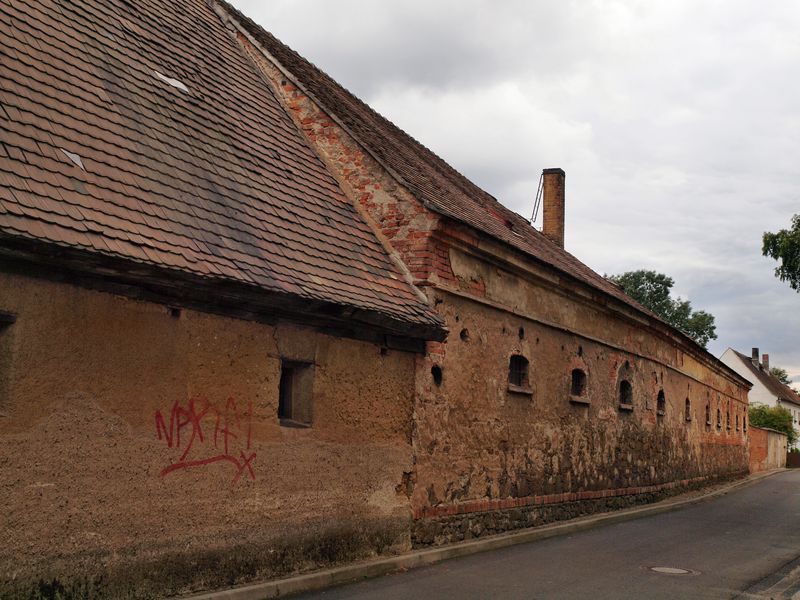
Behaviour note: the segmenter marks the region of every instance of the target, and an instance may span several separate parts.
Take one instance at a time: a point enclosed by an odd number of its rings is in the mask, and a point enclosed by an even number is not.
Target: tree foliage
[[[791,384],[788,374],[786,370],[780,367],[770,367],[770,374],[777,379],[782,383],[788,386]]]
[[[791,288],[800,292],[800,214],[795,214],[792,218],[792,224],[790,229],[781,229],[777,233],[765,232],[763,236],[762,254],[780,262],[779,266],[775,268],[775,276],[781,280],[788,282]]]
[[[786,434],[788,439],[788,447],[794,446],[797,440],[797,434],[793,426],[793,421],[791,413],[785,408],[779,406],[771,407],[760,403],[750,404],[748,415],[750,425],[760,427],[772,429]]]
[[[670,293],[675,281],[667,275],[650,270],[636,270],[617,275],[608,276],[607,278],[617,284],[631,297],[658,315],[671,325],[682,331],[705,348],[710,340],[717,339],[714,316],[707,312],[700,310],[696,311],[692,310],[690,301],[671,297]]]

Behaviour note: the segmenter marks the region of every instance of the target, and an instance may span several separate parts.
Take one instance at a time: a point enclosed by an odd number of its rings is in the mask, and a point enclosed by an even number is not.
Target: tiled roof
[[[781,400],[791,402],[800,406],[800,396],[789,387],[784,384],[764,369],[760,364],[756,367],[751,358],[737,351],[732,350],[745,365],[754,378],[766,387],[770,393]]]
[[[571,254],[548,239],[523,217],[504,206],[488,193],[476,185],[431,151],[374,110],[300,55],[223,0],[218,0],[252,37],[292,75],[309,95],[330,114],[336,117],[356,139],[421,201],[430,209],[481,231],[568,275],[625,303],[655,319],[660,318],[625,294],[621,289],[598,274]]]
[[[0,235],[5,240],[30,240],[154,266],[160,269],[238,285],[327,306],[352,308],[351,315],[375,315],[400,329],[409,324],[429,335],[440,336],[442,322],[414,291],[318,157],[218,17],[204,0],[71,0],[1,0],[0,7]]]

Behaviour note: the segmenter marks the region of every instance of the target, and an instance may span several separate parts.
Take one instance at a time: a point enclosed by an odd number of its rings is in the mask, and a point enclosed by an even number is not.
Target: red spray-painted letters
[[[235,469],[232,484],[236,483],[243,474],[255,481],[253,465],[256,455],[251,449],[252,402],[248,403],[247,410],[241,413],[234,399],[230,397],[222,407],[203,398],[193,398],[184,403],[177,401],[173,404],[167,420],[159,409],[155,414],[155,426],[158,439],[166,442],[168,448],[174,448],[182,451],[175,461],[160,471],[162,477],[179,470],[221,462],[230,463]]]

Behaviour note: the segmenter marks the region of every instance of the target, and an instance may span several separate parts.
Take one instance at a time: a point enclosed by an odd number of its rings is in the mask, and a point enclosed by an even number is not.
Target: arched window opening
[[[518,355],[512,355],[509,362],[509,373],[508,378],[509,386],[525,389],[529,388],[529,362],[524,356]]]
[[[685,421],[689,422],[692,421],[691,408],[691,402],[689,398],[687,397],[685,401]]]
[[[716,416],[716,420],[717,428],[721,430],[722,425],[722,421],[721,410],[720,408],[717,408]]]
[[[707,427],[712,425],[710,404],[707,403],[705,411],[706,423]]]
[[[743,432],[746,432],[747,430],[747,416],[746,412],[743,416]]]
[[[633,392],[632,387],[629,381],[623,379],[620,381],[619,388],[619,403],[620,409],[627,410],[633,410]]]
[[[666,412],[666,404],[665,395],[663,390],[659,390],[657,397],[657,416],[664,416]]]
[[[739,431],[740,427],[740,418],[738,413],[737,412],[735,419],[735,428],[737,432]]]
[[[587,377],[584,371],[576,368],[572,370],[571,377],[571,383],[570,394],[573,396],[584,396],[586,392],[587,382]]]
[[[729,430],[731,429],[731,421],[730,414],[730,410],[729,408],[726,412],[726,429]]]

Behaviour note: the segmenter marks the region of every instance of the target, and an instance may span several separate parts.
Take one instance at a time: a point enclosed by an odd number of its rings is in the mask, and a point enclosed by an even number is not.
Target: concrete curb
[[[649,505],[583,517],[539,527],[521,530],[424,550],[414,551],[394,557],[386,557],[286,578],[217,591],[185,596],[186,600],[210,600],[215,599],[238,600],[259,600],[277,598],[353,582],[394,572],[432,564],[445,560],[577,532],[605,525],[676,510],[724,495],[738,488],[753,484],[764,478],[787,470],[778,469],[752,475],[699,496],[670,499]]]

